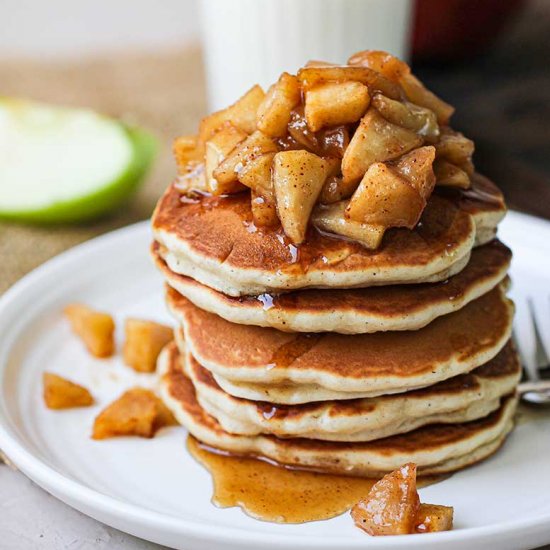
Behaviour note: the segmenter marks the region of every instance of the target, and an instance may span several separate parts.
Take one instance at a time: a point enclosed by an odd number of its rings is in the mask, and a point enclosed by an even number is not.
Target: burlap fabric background
[[[0,223],[0,294],[26,273],[49,258],[78,243],[110,230],[147,218],[150,214],[158,197],[173,176],[175,168],[171,155],[171,140],[178,134],[193,133],[199,120],[205,114],[204,85],[200,53],[197,48],[167,55],[130,55],[73,62],[53,63],[22,61],[0,61],[0,94],[14,95],[62,104],[87,107],[139,124],[151,130],[159,138],[160,148],[154,167],[137,194],[117,211],[103,219],[81,225],[49,226],[34,226]]]

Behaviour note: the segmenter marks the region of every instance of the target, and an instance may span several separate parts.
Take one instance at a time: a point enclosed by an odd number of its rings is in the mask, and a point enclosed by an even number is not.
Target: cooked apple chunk
[[[409,463],[385,476],[373,486],[366,498],[358,502],[351,510],[352,517],[356,525],[373,536],[410,534],[414,531],[417,514],[420,506],[419,498],[416,487],[416,464]]]
[[[205,144],[226,121],[230,123],[247,134],[253,133],[256,129],[256,120],[258,108],[265,96],[265,94],[259,85],[255,85],[249,90],[236,102],[225,109],[213,113],[202,119],[199,128],[198,140],[197,144],[202,149]]]
[[[299,70],[297,76],[306,92],[318,85],[330,82],[338,82],[355,81],[366,85],[371,93],[380,92],[389,97],[396,99],[403,97],[403,91],[400,86],[388,79],[378,72],[367,67],[357,66],[317,66],[315,67],[306,67]]]
[[[258,130],[249,136],[236,147],[213,172],[213,176],[217,181],[219,186],[227,186],[234,182],[238,182],[239,174],[249,161],[267,153],[277,152],[277,147],[273,140]]]
[[[136,436],[148,438],[153,437],[158,430],[163,427],[177,424],[172,414],[155,394],[150,390],[137,387],[129,390],[99,413],[94,422],[92,439],[104,439],[119,436]]]
[[[436,114],[439,124],[443,125],[447,125],[455,109],[426,88],[412,73],[401,75],[399,83],[405,91],[408,99],[412,102],[420,106],[431,110]]]
[[[55,374],[46,372],[43,375],[43,395],[46,406],[51,409],[61,409],[90,406],[94,403],[94,399],[88,390],[84,387]]]
[[[337,202],[350,197],[358,187],[358,183],[353,183],[345,182],[341,176],[329,176],[323,187],[318,201],[323,204],[329,204]]]
[[[356,221],[349,219],[345,216],[345,210],[349,201],[344,200],[327,205],[320,204],[316,206],[312,213],[311,220],[314,226],[323,231],[345,237],[357,242],[369,249],[375,249],[379,247],[386,229],[382,226],[356,222]]]
[[[205,175],[208,189],[213,195],[229,194],[242,191],[243,187],[239,182],[235,180],[224,183],[219,183],[213,175],[214,170],[220,165],[229,153],[234,150],[236,146],[246,138],[247,134],[230,123],[226,123],[206,142],[205,165]]]
[[[394,169],[383,163],[374,163],[369,168],[351,199],[345,213],[348,219],[361,223],[380,225],[386,228],[393,227],[405,227],[412,229],[419,220],[425,205],[425,201],[417,190],[400,174]]]
[[[173,152],[178,170],[179,174],[185,174],[190,170],[190,165],[195,166],[203,160],[203,155],[202,150],[198,148],[196,136],[178,136],[173,143]]]
[[[464,189],[468,189],[471,184],[470,177],[464,170],[442,158],[435,160],[433,166],[436,179],[436,184],[442,186],[454,187]]]
[[[259,156],[249,161],[238,174],[239,181],[247,187],[258,192],[268,193],[272,193],[273,189],[272,180],[272,166],[275,153],[271,152]]]
[[[465,170],[470,175],[468,167],[471,163],[472,156],[475,148],[473,141],[465,137],[464,135],[449,128],[443,128],[440,139],[435,145],[438,158],[443,158]]]
[[[64,312],[70,323],[74,333],[81,338],[89,352],[96,357],[102,358],[111,356],[114,351],[114,334],[115,324],[111,315],[96,311],[83,304],[74,303],[66,306]]]
[[[373,536],[388,535],[398,535],[442,531],[452,529],[453,515],[453,507],[420,503],[416,485],[416,464],[409,463],[385,476],[372,487],[367,497],[358,502],[351,510],[352,518],[357,526]]]
[[[187,165],[187,169],[180,174],[174,183],[175,188],[183,194],[192,195],[194,191],[204,192],[208,191],[205,173],[205,167],[204,163],[191,163]]]
[[[453,519],[454,511],[453,507],[438,505],[421,503],[417,515],[415,523],[415,531],[418,533],[426,533],[452,530],[453,525]]]
[[[401,174],[412,186],[420,195],[424,201],[427,201],[433,190],[435,185],[435,177],[433,167],[436,152],[434,146],[425,146],[416,149],[404,155],[394,162],[394,166],[397,172]]]
[[[279,225],[279,219],[277,213],[276,204],[273,196],[261,195],[263,194],[252,191],[251,198],[251,204],[252,214],[255,226],[260,227],[273,227]]]
[[[428,141],[433,142],[439,139],[440,132],[435,113],[428,109],[416,105],[409,102],[403,102],[390,99],[380,94],[376,94],[372,100],[372,104],[381,114],[385,119],[392,123],[414,131]]]
[[[402,75],[410,73],[410,69],[408,65],[396,57],[384,51],[372,50],[365,50],[352,55],[348,60],[348,65],[368,67],[382,74],[389,79],[398,83]]]
[[[301,97],[301,88],[300,83],[296,76],[284,72],[276,83],[269,89],[257,112],[257,128],[267,135],[273,137],[281,137],[285,135],[287,130],[287,126],[290,120],[291,112],[300,101]]]
[[[312,209],[330,172],[334,169],[334,164],[327,160],[304,150],[278,152],[275,156],[273,164],[273,182],[278,214],[285,233],[294,244],[300,244],[304,240],[309,219]]]
[[[173,339],[173,331],[171,327],[148,320],[130,318],[125,321],[125,340],[123,348],[124,363],[139,372],[154,372],[158,356],[163,347]]]
[[[345,182],[358,182],[363,176],[371,164],[394,159],[421,145],[423,139],[414,132],[388,122],[375,108],[371,108],[362,119],[345,152],[342,161],[342,173]]]
[[[370,100],[368,89],[365,85],[355,81],[347,81],[345,82],[330,82],[316,86],[306,92],[305,97],[305,116],[309,130],[316,132],[323,128],[358,122],[369,106]]]

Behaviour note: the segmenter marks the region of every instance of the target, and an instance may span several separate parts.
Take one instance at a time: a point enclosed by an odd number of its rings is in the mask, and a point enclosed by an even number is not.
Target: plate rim
[[[137,533],[119,525],[123,523],[150,528],[177,535],[195,537],[203,542],[223,544],[229,541],[233,544],[260,544],[265,543],[296,548],[332,548],[343,543],[350,548],[364,548],[367,543],[374,547],[403,547],[421,548],[484,539],[491,536],[492,544],[496,542],[493,536],[504,537],[529,530],[531,535],[546,534],[550,543],[550,513],[542,514],[533,517],[475,527],[467,527],[454,531],[430,534],[421,538],[393,536],[362,540],[344,536],[332,537],[276,533],[217,525],[215,531],[210,524],[158,512],[103,493],[57,471],[27,449],[15,434],[10,433],[9,416],[6,404],[0,401],[0,449],[17,468],[46,491],[73,508],[114,527],[131,534]],[[48,260],[24,276],[7,290],[0,298],[0,323],[5,323],[4,316],[6,311],[24,297],[26,292],[50,273],[60,269],[67,263],[77,261],[83,256],[131,234],[144,232],[149,226],[149,222],[145,220],[109,232],[74,246]],[[508,211],[509,221],[541,227],[550,232],[550,221],[515,211]],[[4,374],[6,365],[4,360],[0,363],[0,384]],[[4,356],[10,352],[9,345],[4,351]],[[115,523],[109,522],[110,518],[117,519]],[[0,342],[4,339],[0,332]],[[150,540],[159,541],[158,537]]]

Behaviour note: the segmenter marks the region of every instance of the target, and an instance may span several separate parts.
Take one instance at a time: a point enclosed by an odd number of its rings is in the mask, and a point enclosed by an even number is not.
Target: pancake
[[[517,402],[515,397],[505,397],[499,409],[482,419],[458,424],[437,424],[420,428],[412,432],[371,442],[353,443],[333,442],[302,438],[283,439],[270,435],[247,436],[231,434],[224,430],[218,422],[204,411],[197,400],[193,384],[182,371],[179,364],[170,362],[168,350],[166,348],[159,358],[160,388],[161,397],[181,424],[193,435],[205,444],[227,452],[262,457],[285,465],[334,473],[370,477],[377,477],[395,469],[406,462],[417,462],[419,473],[424,475],[446,473],[466,467],[489,456],[498,449],[513,426],[513,417]]]
[[[181,356],[175,344],[168,349],[169,361],[179,363],[194,385],[198,401],[202,408],[219,422],[223,429],[230,433],[246,435],[272,434],[281,437],[301,437],[334,441],[370,441],[410,431],[429,424],[466,422],[482,418],[499,408],[501,398],[514,392],[521,375],[521,367],[514,346],[510,342],[492,360],[468,374],[463,374],[424,389],[367,399],[360,399],[285,406],[236,398],[227,393],[219,386],[210,372],[203,367],[188,353]]]
[[[491,290],[503,280],[510,265],[511,251],[498,240],[473,250],[469,263],[461,272],[450,279],[439,283],[412,285],[397,285],[389,287],[372,287],[364,289],[300,290],[278,295],[265,294],[251,297],[232,297],[210,288],[189,277],[172,272],[162,258],[166,253],[158,243],[153,243],[152,254],[155,262],[168,284],[200,308],[216,314],[229,321],[235,323],[275,328],[279,330],[301,332],[335,332],[347,334],[368,333],[391,330],[418,330],[436,318],[457,310]]]
[[[299,248],[291,244],[281,230],[258,229],[253,225],[249,195],[245,193],[224,197],[205,196],[195,200],[183,197],[172,184],[158,203],[152,219],[153,236],[166,250],[163,258],[173,272],[191,277],[205,285],[231,296],[255,295],[304,288],[349,288],[406,283],[434,282],[444,280],[460,271],[466,265],[472,247],[492,238],[497,224],[487,229],[486,225],[505,214],[505,207],[498,208],[490,193],[486,191],[483,200],[467,201],[464,195],[450,195],[446,198],[433,194],[416,229],[389,229],[378,250],[369,250],[350,240],[330,237],[311,228],[306,241]],[[484,227],[484,236],[476,242],[476,228],[478,224]]]
[[[506,298],[503,287],[499,286],[456,312],[439,318],[420,330],[412,332],[381,332],[372,334],[346,335],[334,333],[312,334],[291,334],[274,329],[231,323],[214,314],[201,310],[171,288],[167,288],[167,303],[171,312],[182,325],[186,344],[199,363],[215,374],[216,379],[223,389],[236,396],[279,403],[299,403],[336,398],[371,397],[388,393],[395,393],[426,386],[471,370],[491,360],[510,338],[514,308],[512,302]],[[269,391],[272,386],[274,390],[284,389],[281,395]],[[229,390],[223,380],[229,380],[233,387]],[[255,394],[260,388],[262,392],[261,398]],[[330,392],[318,392],[320,387]]]

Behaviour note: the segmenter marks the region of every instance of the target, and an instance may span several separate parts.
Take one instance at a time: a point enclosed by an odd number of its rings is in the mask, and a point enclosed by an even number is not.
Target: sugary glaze
[[[366,495],[377,479],[328,474],[287,468],[264,460],[221,452],[201,444],[190,435],[187,440],[187,449],[194,458],[209,471],[212,476],[213,489],[212,502],[217,506],[223,508],[238,506],[255,519],[280,523],[300,523],[328,519],[339,515],[350,509],[354,504]],[[422,487],[441,481],[442,476],[418,478],[418,486]]]

